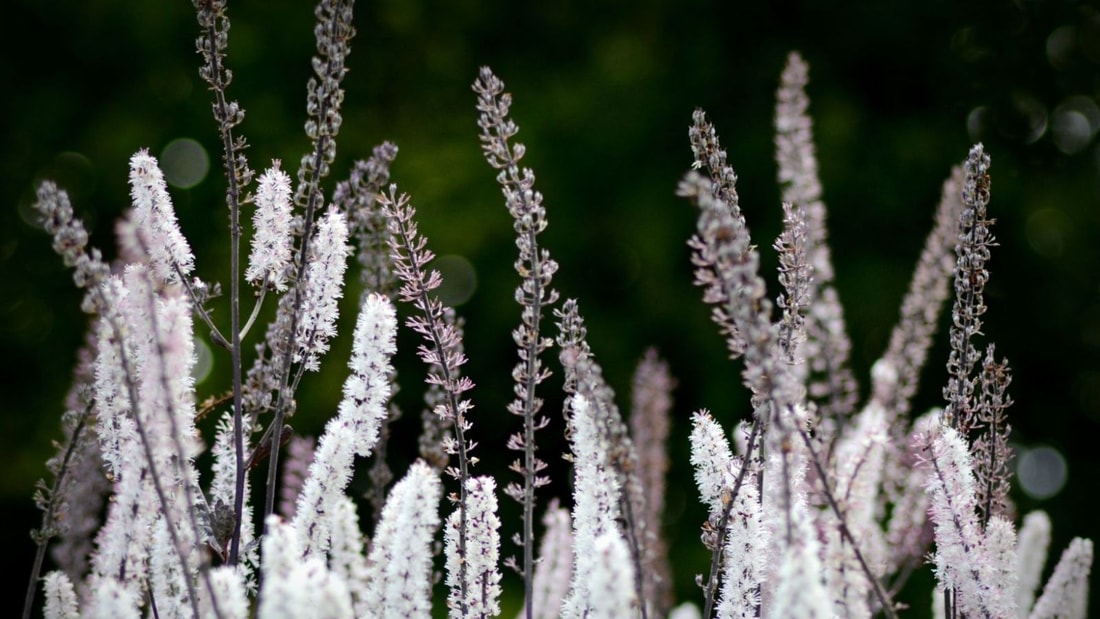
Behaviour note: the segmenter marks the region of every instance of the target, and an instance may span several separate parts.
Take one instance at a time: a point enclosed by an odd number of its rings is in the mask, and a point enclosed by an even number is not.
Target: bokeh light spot
[[[1066,232],[1069,228],[1069,220],[1061,210],[1054,208],[1045,208],[1032,213],[1027,220],[1026,233],[1029,244],[1036,253],[1048,259],[1055,259],[1061,256],[1065,245]]]
[[[203,339],[197,337],[193,339],[196,359],[195,363],[192,369],[192,375],[195,385],[201,385],[210,375],[214,365],[214,358],[211,350],[209,346]]]
[[[437,291],[439,299],[445,306],[454,307],[461,305],[470,299],[476,290],[477,284],[476,272],[473,266],[465,257],[457,255],[448,255],[440,257],[431,264],[431,268],[438,270],[442,277],[442,283]]]
[[[179,138],[168,143],[161,152],[159,163],[166,180],[170,185],[184,189],[192,188],[201,182],[207,174],[210,166],[209,157],[204,147],[196,141],[190,138]]]
[[[1020,487],[1030,498],[1038,500],[1048,499],[1056,495],[1063,489],[1068,477],[1068,467],[1064,456],[1057,450],[1049,446],[1044,445],[1025,450],[1017,457],[1017,468],[1016,472]]]

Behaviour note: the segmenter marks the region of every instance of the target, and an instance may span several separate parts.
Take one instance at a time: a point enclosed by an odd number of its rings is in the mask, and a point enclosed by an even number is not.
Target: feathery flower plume
[[[492,477],[480,476],[467,479],[467,530],[465,554],[460,554],[458,546],[459,540],[460,513],[456,510],[447,519],[444,532],[447,577],[445,582],[449,588],[448,605],[452,617],[481,618],[500,615],[501,574],[499,567],[500,541],[499,529],[501,524],[497,514],[496,485]],[[460,574],[467,579],[466,583],[459,583]],[[459,567],[464,560],[467,564],[465,570]]]
[[[90,589],[91,593],[85,616],[92,617],[118,619],[140,619],[142,615],[138,607],[138,595],[113,578],[105,578]]]
[[[557,619],[564,600],[568,594],[573,565],[573,543],[570,514],[566,509],[559,506],[557,499],[553,499],[543,517],[544,531],[539,547],[539,553],[532,580],[532,607],[534,619]],[[526,604],[519,617],[525,616]]]
[[[890,518],[886,528],[886,545],[893,551],[888,555],[885,573],[891,575],[898,574],[899,579],[907,578],[908,573],[923,562],[926,553],[932,542],[932,528],[928,518],[930,499],[925,489],[925,478],[920,474],[914,474],[923,458],[921,454],[925,448],[921,438],[930,433],[936,424],[940,423],[940,409],[933,409],[913,422],[911,431],[907,438],[906,448],[894,465],[887,464],[887,470],[882,473],[889,476],[891,466],[896,466],[900,483],[894,499]],[[895,582],[892,589],[899,589],[901,580]],[[888,450],[888,457],[893,454]]]
[[[514,461],[511,468],[523,476],[523,485],[514,482],[506,485],[505,492],[523,506],[523,532],[519,542],[523,547],[523,564],[517,568],[524,577],[525,599],[530,604],[534,555],[534,491],[550,482],[549,477],[542,473],[547,463],[536,457],[535,432],[548,424],[548,419],[538,416],[543,401],[536,394],[537,386],[550,376],[550,371],[538,356],[553,344],[553,340],[542,335],[540,327],[544,308],[556,303],[559,294],[549,286],[558,266],[548,251],[539,247],[538,236],[548,225],[541,193],[534,189],[535,175],[530,168],[519,168],[526,149],[521,142],[510,143],[520,129],[508,115],[512,97],[504,91],[504,83],[487,67],[482,67],[472,89],[478,94],[480,138],[484,155],[490,165],[500,171],[497,177],[509,212],[513,218],[519,256],[514,266],[522,280],[514,295],[521,308],[521,325],[511,333],[518,348],[519,359],[513,371],[515,399],[508,406],[509,412],[523,419],[523,430],[512,435],[507,443],[509,448],[523,453],[523,459]]]
[[[834,447],[835,473],[835,492],[853,537],[858,540],[866,561],[873,567],[876,578],[882,576],[881,570],[886,564],[887,548],[883,532],[877,519],[882,508],[880,494],[887,440],[885,411],[874,401],[855,416]],[[837,596],[838,613],[844,616],[870,616],[870,584],[864,576],[848,542],[839,535],[839,524],[832,512],[824,512],[819,520],[830,533],[826,537],[824,554],[830,590]]]
[[[318,224],[318,230],[310,248],[310,257],[306,269],[306,276],[301,318],[298,322],[295,340],[299,345],[294,361],[303,363],[306,369],[318,371],[320,358],[328,349],[328,340],[336,334],[335,322],[338,316],[338,301],[342,297],[346,259],[351,250],[347,243],[348,232],[344,215],[331,208]]]
[[[215,567],[210,570],[210,578],[212,586],[213,596],[217,601],[216,611],[211,600],[207,596],[203,601],[203,616],[219,616],[223,619],[247,619],[250,615],[250,609],[247,589],[241,578],[240,572],[232,566],[224,565]]]
[[[179,228],[163,175],[155,159],[144,148],[130,158],[130,180],[134,222],[142,236],[141,241],[155,275],[160,282],[171,284],[179,283],[181,277],[190,274],[194,268],[194,256],[188,243]]]
[[[44,577],[45,602],[44,613],[46,619],[79,619],[77,597],[72,582],[64,572],[58,571],[52,571]]]
[[[571,442],[575,469],[573,521],[573,573],[570,592],[562,608],[562,616],[568,619],[584,617],[590,612],[594,592],[590,588],[599,557],[594,553],[597,539],[608,533],[622,536],[618,526],[620,486],[619,481],[608,460],[608,440],[599,428],[594,407],[586,396],[578,393],[572,396],[569,402],[572,413],[570,423],[572,430]]]
[[[345,584],[328,570],[323,559],[314,555],[302,559],[302,551],[296,528],[275,515],[268,518],[263,544],[264,574],[258,616],[268,619],[293,619],[306,616],[328,619],[349,618],[353,615],[350,595]]]
[[[741,473],[742,463],[740,458],[733,457],[729,445],[720,426],[705,410],[693,415],[693,428],[691,434],[691,459],[701,497],[710,507],[710,516],[704,529],[704,544],[714,552],[722,552],[722,580],[717,607],[717,616],[724,619],[735,617],[756,617],[761,603],[760,589],[766,574],[770,534],[762,519],[760,499],[754,484],[742,484],[734,497],[734,488]]]
[[[587,587],[588,601],[586,605],[587,611],[584,615],[587,619],[615,619],[634,612],[639,606],[636,590],[631,584],[635,579],[634,568],[627,543],[617,531],[608,530],[596,538],[591,551],[594,555],[592,572]]]
[[[571,397],[582,394],[587,400],[603,446],[607,465],[617,480],[619,512],[622,516],[622,533],[630,550],[634,564],[633,573],[636,579],[636,598],[644,599],[643,566],[648,560],[644,496],[638,473],[639,469],[638,456],[627,427],[614,400],[614,393],[603,377],[602,369],[595,360],[587,340],[587,331],[575,299],[567,299],[560,310],[554,311],[559,327],[558,345],[560,350],[559,358],[564,370],[564,390],[567,395],[567,408]],[[648,616],[648,609],[642,605],[641,614],[643,619]]]
[[[359,616],[425,618],[431,617],[432,569],[432,544],[435,531],[439,523],[438,508],[441,490],[438,474],[425,463],[418,461],[412,465],[404,478],[393,486],[374,536],[368,558],[367,594],[363,610],[356,609]]]
[[[280,160],[274,160],[272,166],[260,177],[255,202],[255,210],[253,220],[255,229],[245,279],[255,285],[269,285],[279,292],[285,291],[288,286],[287,279],[292,257],[291,214],[291,181],[289,175],[280,169]]]
[[[1093,559],[1093,541],[1081,538],[1074,538],[1061,557],[1030,615],[1030,619],[1084,619],[1087,615],[1088,595],[1089,585],[1088,580]]]
[[[352,371],[344,384],[344,394],[337,416],[329,421],[322,436],[313,462],[299,498],[293,523],[297,530],[305,556],[313,555],[324,556],[330,544],[330,517],[350,480],[355,456],[367,456],[372,450],[385,415],[390,392],[388,380],[391,371],[390,358],[396,350],[396,310],[384,296],[371,294],[360,313],[354,335],[353,353],[348,365]]]
[[[1017,546],[1015,551],[1018,582],[1016,593],[1017,616],[1021,619],[1026,619],[1031,611],[1041,580],[1043,568],[1046,563],[1051,535],[1051,522],[1045,511],[1037,510],[1027,514],[1024,518],[1019,531]]]
[[[328,565],[334,576],[343,581],[347,586],[354,608],[359,609],[367,602],[367,581],[369,574],[365,552],[366,541],[360,528],[358,511],[355,501],[345,493],[336,504],[330,529],[331,541],[329,552]],[[363,613],[356,612],[357,616],[367,616]]]
[[[1015,584],[1015,577],[1010,584],[994,568],[999,558],[990,556],[977,516],[976,493],[971,455],[964,440],[956,430],[949,426],[940,426],[927,443],[929,471],[926,486],[931,498],[930,516],[934,526],[936,549],[933,557],[937,579],[941,588],[953,592],[954,606],[965,615],[1007,617],[1015,615],[1014,590],[1007,587]]]

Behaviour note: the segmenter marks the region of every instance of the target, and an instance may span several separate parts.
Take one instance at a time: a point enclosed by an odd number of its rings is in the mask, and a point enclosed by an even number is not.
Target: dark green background
[[[467,319],[468,374],[476,381],[473,437],[481,443],[482,472],[499,472],[511,457],[502,446],[517,424],[505,414],[514,352],[510,332],[518,320],[511,225],[490,169],[480,156],[471,83],[480,65],[491,65],[515,96],[514,114],[548,209],[550,227],[542,238],[562,267],[553,285],[566,297],[579,297],[595,353],[626,408],[630,373],[646,346],[656,345],[678,378],[667,524],[680,599],[699,599],[691,578],[706,568],[698,528],[703,518],[691,477],[686,442],[690,412],[706,406],[727,426],[749,413],[737,363],[730,363],[692,280],[685,242],[693,229],[694,211],[672,191],[692,160],[686,136],[694,107],[707,109],[739,174],[742,204],[775,292],[771,246],[781,220],[772,142],[773,92],[788,51],[799,49],[811,66],[809,92],[839,289],[853,342],[853,363],[865,397],[868,368],[883,350],[946,175],[978,139],[992,156],[993,214],[1000,243],[992,259],[985,332],[1013,366],[1013,439],[1023,446],[1052,445],[1069,460],[1069,482],[1058,496],[1039,503],[1015,492],[1020,511],[1046,508],[1054,521],[1053,555],[1074,536],[1100,537],[1096,507],[1100,410],[1100,151],[1095,142],[1072,156],[1058,150],[1049,131],[1027,136],[1030,120],[1042,119],[1069,95],[1100,95],[1100,11],[1090,4],[1067,2],[939,2],[900,3],[548,2],[364,2],[359,5],[334,182],[384,138],[400,145],[392,177],[419,207],[422,230],[438,254],[461,254],[475,266],[479,287],[459,311]],[[28,214],[35,181],[52,176],[68,187],[98,246],[112,252],[111,224],[128,202],[127,159],[142,146],[156,155],[173,138],[192,137],[220,157],[208,94],[197,75],[196,24],[190,2],[6,2],[0,61],[0,153],[0,343],[0,458],[0,501],[4,509],[11,606],[18,606],[33,550],[26,531],[37,522],[30,495],[54,440],[72,363],[86,323],[69,276]],[[306,2],[250,1],[231,4],[230,65],[236,77],[229,94],[248,111],[242,130],[250,141],[249,160],[258,171],[276,157],[292,172],[308,145],[302,127],[312,41],[313,9]],[[182,226],[195,248],[201,275],[227,284],[224,184],[216,168],[200,186],[172,192]],[[313,434],[336,408],[349,342],[339,338],[321,374],[306,377],[295,426]],[[399,473],[412,456],[421,371],[412,355],[416,341],[405,333],[399,343],[405,421],[399,422],[393,461]],[[567,492],[561,445],[559,378],[545,389],[552,426],[542,435],[556,484],[540,498]],[[947,334],[940,332],[915,410],[940,404]],[[200,386],[200,397],[224,389],[228,356],[218,354],[214,378]],[[902,597],[917,608],[927,605],[927,574]],[[506,537],[516,529],[515,510],[503,497]],[[355,285],[344,300],[345,318],[354,318]],[[968,114],[984,105],[984,122],[968,127]],[[1047,48],[1061,39],[1071,45],[1052,57]],[[509,574],[504,587],[514,594],[519,583]]]

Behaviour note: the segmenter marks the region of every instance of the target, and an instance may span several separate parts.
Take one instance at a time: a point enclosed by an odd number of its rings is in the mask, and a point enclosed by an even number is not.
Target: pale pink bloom
[[[499,569],[500,537],[500,520],[497,514],[496,483],[491,477],[479,476],[467,480],[465,554],[460,554],[460,543],[461,511],[456,510],[448,517],[444,532],[446,564],[446,583],[449,588],[448,603],[452,616],[475,618],[498,615],[500,611],[499,601],[501,573]],[[463,587],[459,576],[464,573],[467,581]]]
[[[355,332],[353,352],[349,364],[352,371],[344,384],[344,395],[337,416],[329,421],[321,438],[307,478],[298,499],[294,520],[306,555],[327,552],[329,544],[330,517],[350,481],[355,456],[369,456],[377,441],[381,424],[385,418],[391,389],[388,378],[392,370],[389,357],[396,351],[395,341],[397,325],[395,309],[385,296],[373,294],[368,297],[360,314]]]
[[[392,488],[373,538],[368,559],[368,580],[365,612],[361,616],[425,619],[431,616],[432,572],[432,547],[434,535],[439,523],[438,506],[441,493],[441,485],[438,474],[422,461],[417,461],[410,468],[406,476]]]
[[[301,317],[298,323],[295,338],[298,348],[294,361],[304,363],[307,369],[315,371],[319,370],[319,359],[328,349],[328,340],[337,334],[335,326],[339,311],[338,302],[343,295],[344,275],[346,268],[346,259],[351,250],[347,242],[348,230],[344,215],[331,208],[318,223],[317,231],[311,242],[305,277],[305,286]]]
[[[539,547],[538,561],[535,567],[532,585],[532,606],[534,619],[555,619],[559,616],[561,606],[567,594],[573,565],[573,542],[570,515],[567,510],[559,506],[556,499],[551,502],[543,518],[545,529]],[[521,610],[520,617],[525,616]]]
[[[1051,522],[1045,511],[1037,510],[1029,513],[1024,517],[1019,533],[1015,552],[1018,576],[1018,586],[1016,592],[1018,618],[1026,618],[1031,610],[1041,581],[1042,572],[1047,558],[1051,535]]]
[[[248,267],[245,274],[246,280],[254,284],[268,284],[281,292],[287,289],[287,272],[292,258],[291,211],[291,179],[280,167],[280,162],[276,159],[272,166],[260,178],[255,200],[255,210],[253,218],[254,230]]]
[[[187,241],[180,230],[162,172],[159,168],[156,160],[143,149],[130,158],[130,180],[134,222],[138,229],[139,240],[158,280],[165,283],[178,283],[181,275],[185,276],[192,272],[194,265],[194,257]]]
[[[1088,580],[1093,559],[1093,544],[1091,540],[1076,537],[1063,553],[1030,616],[1031,619],[1085,619],[1087,611],[1089,584]]]
[[[60,571],[52,571],[43,578],[44,584],[44,615],[46,619],[79,619],[77,599],[73,584],[65,573]]]

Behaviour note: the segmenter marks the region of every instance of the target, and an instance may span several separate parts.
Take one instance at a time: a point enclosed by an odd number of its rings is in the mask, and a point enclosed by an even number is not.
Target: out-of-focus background
[[[328,189],[383,139],[400,146],[392,180],[411,195],[466,328],[467,371],[476,383],[473,434],[484,462],[478,472],[501,472],[512,456],[503,445],[519,421],[506,415],[515,353],[510,332],[519,319],[511,221],[479,147],[471,81],[488,64],[506,83],[551,224],[541,239],[562,267],[553,287],[580,300],[592,348],[627,410],[631,372],[647,347],[656,346],[677,378],[666,523],[679,599],[699,599],[693,576],[708,569],[698,530],[704,516],[691,478],[687,442],[691,411],[708,407],[728,428],[749,414],[748,399],[692,278],[685,242],[693,230],[694,210],[672,192],[692,161],[686,133],[696,106],[707,110],[738,173],[742,208],[762,253],[772,296],[777,291],[771,245],[781,223],[772,130],[775,85],[789,51],[799,50],[810,65],[809,94],[839,291],[853,342],[852,363],[866,398],[868,368],[884,349],[945,178],[974,142],[983,141],[993,160],[991,212],[1000,244],[991,260],[984,334],[1012,364],[1014,499],[1020,512],[1045,508],[1054,522],[1052,563],[1073,536],[1100,538],[1095,490],[1100,484],[1100,164],[1100,9],[1078,2],[733,3],[596,1],[544,3],[383,1],[359,4],[337,159]],[[112,223],[128,203],[127,160],[144,147],[164,164],[182,228],[194,246],[200,275],[227,285],[227,212],[210,94],[197,76],[196,24],[190,2],[6,2],[0,62],[0,336],[0,493],[8,578],[5,608],[18,606],[34,552],[27,531],[39,521],[30,495],[52,449],[75,355],[86,326],[76,290],[30,210],[35,182],[51,177],[68,189],[97,246],[113,254]],[[292,172],[308,146],[302,127],[315,21],[309,2],[232,2],[229,64],[235,78],[228,94],[245,108],[250,163],[259,172],[277,158]],[[314,435],[337,406],[359,286],[351,285],[343,305],[346,326],[319,374],[304,379],[295,427]],[[401,420],[390,457],[399,476],[413,456],[423,370],[413,356],[415,337],[400,339]],[[569,492],[561,452],[560,376],[544,388],[551,425],[541,436],[555,482],[539,499]],[[947,355],[944,321],[914,408],[918,413],[940,404]],[[214,350],[198,387],[201,397],[225,390],[228,355]],[[920,617],[928,605],[929,569],[900,596]],[[502,496],[506,537],[516,530],[518,511]],[[506,615],[517,603],[518,580],[508,574]]]

